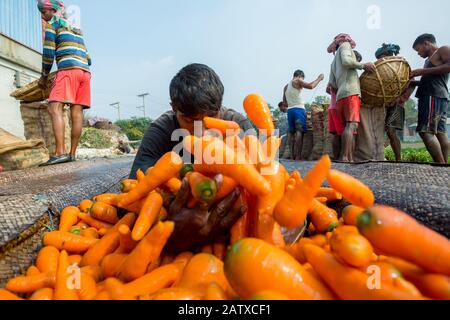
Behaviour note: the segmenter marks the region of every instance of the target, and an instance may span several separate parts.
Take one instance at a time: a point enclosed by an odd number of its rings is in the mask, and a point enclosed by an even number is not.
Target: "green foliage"
[[[418,117],[418,111],[417,106],[415,101],[411,99],[410,99],[406,102],[405,107],[405,122],[408,127],[412,125],[417,123]]]
[[[115,123],[118,127],[120,127],[130,140],[142,140],[143,137],[145,132],[150,125],[151,125],[152,121],[150,118],[143,118],[133,117],[133,118],[125,120],[120,120]]]
[[[406,148],[402,149],[402,161],[409,162],[428,163],[432,163],[434,162],[431,156],[425,148],[418,148],[420,149],[412,148]],[[385,156],[387,160],[391,161],[395,161],[395,156],[393,151],[391,147],[387,147],[385,151]]]
[[[111,139],[111,137],[102,130],[97,129],[93,128],[84,128],[81,135],[80,141],[81,145],[82,145],[88,148],[99,149],[107,149],[112,147],[113,145]]]
[[[320,96],[316,96],[314,100],[314,103],[317,104],[327,104],[331,103],[331,99],[330,96],[324,95]]]

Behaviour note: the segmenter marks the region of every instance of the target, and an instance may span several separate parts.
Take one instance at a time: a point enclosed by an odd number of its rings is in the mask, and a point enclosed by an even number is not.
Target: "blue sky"
[[[328,80],[330,64],[333,57],[326,52],[326,48],[337,33],[343,32],[350,33],[355,39],[365,62],[374,60],[374,51],[384,42],[397,42],[402,48],[402,53],[414,68],[423,66],[423,61],[410,47],[417,36],[426,32],[434,33],[440,44],[450,44],[448,16],[450,9],[450,2],[435,0],[421,1],[395,0],[339,0],[163,0],[66,0],[66,6],[77,5],[81,10],[81,24],[93,62],[93,80],[92,87],[93,107],[89,114],[116,120],[117,112],[108,105],[120,100],[122,109],[122,118],[143,115],[136,107],[143,103],[136,95],[147,91],[151,94],[147,101],[147,114],[154,119],[169,109],[169,97],[168,90],[170,81],[177,71],[187,64],[195,62],[208,64],[218,73],[225,85],[224,105],[242,111],[242,102],[246,95],[253,92],[261,93],[272,104],[276,106],[281,99],[283,86],[291,79],[294,70],[303,69],[308,79],[312,80],[323,72]],[[304,93],[305,101],[311,101],[315,95],[324,95],[326,81],[315,90]]]

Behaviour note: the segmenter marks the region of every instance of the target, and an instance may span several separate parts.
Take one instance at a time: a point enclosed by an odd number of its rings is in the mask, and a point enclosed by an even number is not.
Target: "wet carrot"
[[[142,182],[145,179],[146,175],[141,169],[138,169],[136,173],[138,183]]]
[[[272,161],[269,165],[263,165],[261,168],[261,172],[263,176],[268,182],[270,185],[271,193],[265,196],[258,197],[257,202],[257,211],[259,215],[267,215],[272,216],[276,206],[281,200],[285,193],[285,169],[282,164],[276,161]]]
[[[351,266],[358,268],[367,267],[371,263],[373,254],[373,250],[372,246],[368,240],[364,237],[360,235],[347,232],[335,232],[330,240],[330,246],[333,252],[343,261]]]
[[[69,257],[69,265],[75,265],[73,264],[79,265],[81,261],[82,257],[81,255],[72,255],[70,256]]]
[[[130,192],[132,190],[137,186],[138,182],[137,180],[127,179],[126,179],[121,182],[121,192],[124,193]]]
[[[108,233],[86,252],[81,263],[82,266],[88,266],[86,265],[96,266],[100,265],[101,260],[107,255],[114,252],[118,248],[120,244],[119,226],[123,224],[130,226],[134,224],[136,217],[134,213],[128,213],[112,228],[108,232]]]
[[[306,258],[303,251],[304,246],[307,244],[318,245],[315,241],[310,238],[301,238],[300,241],[294,244],[287,246],[286,245],[283,249],[293,257],[300,263],[303,264],[307,262]]]
[[[37,268],[39,269],[41,273],[56,273],[58,265],[60,251],[58,249],[52,246],[47,246],[40,250],[40,251],[37,257],[36,264]]]
[[[98,230],[92,227],[90,228],[88,228],[81,231],[81,236],[94,239],[99,239],[100,236]]]
[[[232,134],[236,135],[240,133],[240,128],[239,124],[233,121],[226,121],[221,119],[208,117],[206,117],[202,120],[204,124],[207,129],[215,129],[219,131],[222,135]]]
[[[146,272],[147,274],[150,273],[161,266],[161,262],[162,260],[161,256],[159,257],[157,257],[159,258],[155,260],[150,263],[148,267]]]
[[[328,198],[324,197],[316,197],[315,200],[316,200],[325,205],[326,205],[327,201],[328,203]]]
[[[323,197],[327,198],[327,201],[331,201],[342,200],[343,198],[342,194],[338,192],[332,188],[320,188],[317,194],[316,193],[316,197]]]
[[[90,215],[95,219],[111,224],[116,224],[119,220],[116,208],[112,206],[102,202],[95,202],[91,208],[90,211]]]
[[[115,278],[110,278],[105,281],[105,289],[109,294],[112,300],[133,300],[134,298],[126,294],[125,285],[119,280]]]
[[[178,178],[172,178],[166,182],[165,185],[172,193],[176,193],[181,189],[182,183]]]
[[[126,254],[110,254],[105,257],[104,258],[101,263],[102,273],[105,278],[117,277],[116,276],[117,274],[123,262],[124,262],[128,255]]]
[[[120,239],[120,243],[119,247],[116,251],[115,253],[120,254],[127,254],[131,252],[135,247],[138,244],[132,238],[131,231],[128,225],[120,225],[118,231],[119,231]]]
[[[182,288],[166,288],[168,289],[163,289],[152,295],[146,295],[140,298],[142,299],[144,298],[150,300],[175,301],[186,300],[200,300],[204,298],[204,293],[200,291]]]
[[[262,163],[266,163],[265,153],[263,147],[259,138],[253,135],[248,135],[244,137],[243,141],[246,149],[248,160],[252,165],[258,166]]]
[[[76,290],[78,296],[80,300],[84,300],[87,301],[92,300],[96,297],[97,293],[97,289],[96,282],[91,276],[85,273],[81,273],[80,282],[80,288]]]
[[[98,229],[98,235],[101,237],[105,236],[111,228],[100,228],[102,229]]]
[[[269,163],[273,161],[278,158],[279,149],[281,145],[281,138],[274,136],[270,136],[262,145],[262,147],[265,158],[265,163]]]
[[[42,272],[35,266],[31,266],[27,269],[26,276],[32,276],[40,274]]]
[[[271,136],[275,133],[275,128],[270,110],[267,103],[262,96],[255,94],[250,94],[245,98],[244,103],[244,109],[250,119],[256,126],[260,131],[267,136]]]
[[[320,233],[324,233],[332,231],[338,226],[338,221],[337,212],[316,200],[314,199],[311,207],[308,212],[310,216],[312,222],[316,230]]]
[[[127,206],[143,198],[150,192],[154,190],[171,179],[177,176],[181,168],[182,168],[183,162],[179,155],[173,152],[171,152],[164,155],[155,165],[153,169],[145,178],[142,182],[138,184],[135,188],[128,193],[123,194],[119,196],[119,207]]]
[[[91,200],[85,199],[86,200],[82,200],[79,205],[79,210],[82,212],[87,213],[91,207],[93,203]]]
[[[118,275],[120,280],[121,279],[128,282],[136,279],[144,275],[147,270],[149,264],[160,256],[162,250],[173,231],[174,227],[174,222],[159,222],[146,236],[129,255],[121,267]]]
[[[53,300],[54,290],[51,288],[43,288],[36,291],[36,292],[32,294],[29,300],[42,301],[48,301]]]
[[[59,231],[68,232],[69,232],[72,227],[76,224],[78,223],[78,218],[80,211],[78,208],[79,207],[75,207],[71,206],[73,207],[68,207],[64,208],[61,214],[60,222],[59,227]]]
[[[113,225],[96,219],[94,218],[89,214],[84,213],[80,213],[79,216],[81,220],[90,226],[95,228],[98,229],[98,230],[103,228],[108,229],[112,227]]]
[[[262,291],[258,292],[251,297],[250,300],[257,300],[255,301],[261,300],[280,301],[285,301],[290,300],[286,295],[273,291],[263,290],[265,291]]]
[[[143,239],[157,219],[163,205],[163,200],[160,194],[156,192],[151,192],[147,197],[135,224],[132,231],[132,239],[135,241],[139,241]]]
[[[103,280],[104,278],[104,276],[102,270],[100,266],[86,266],[81,268],[81,273],[84,273],[88,275],[93,278],[96,282],[99,282]]]
[[[213,282],[208,287],[206,293],[205,300],[219,301],[224,300],[228,300],[225,292],[217,283]]]
[[[422,225],[409,215],[396,209],[385,206],[375,206],[362,213],[358,218],[358,229],[374,246],[386,254],[402,258],[416,264],[429,272],[450,276],[450,240],[434,231]]]
[[[36,275],[30,276],[20,276],[9,280],[5,287],[6,290],[17,293],[32,293],[40,289],[47,287],[53,287],[55,284],[55,274],[49,274],[41,273]]]
[[[20,300],[24,300],[16,295],[4,289],[0,289],[0,301],[7,301]]]
[[[416,300],[419,298],[409,293],[405,292],[387,284],[382,285],[380,289],[375,290],[371,290],[368,284],[369,275],[357,269],[346,266],[334,258],[332,254],[328,253],[323,249],[317,246],[311,245],[305,245],[304,252],[308,261],[319,275],[326,283],[341,299],[348,300]]]
[[[248,231],[248,227],[247,220],[248,222],[247,214],[244,214],[234,225],[231,229],[230,234],[231,232],[231,238],[230,243],[233,244],[240,240],[244,239],[248,236],[247,229]]]
[[[199,202],[204,203],[210,203],[215,200],[217,192],[217,186],[215,180],[205,176],[200,173],[196,172],[191,172],[188,176],[189,183],[191,191],[192,196]]]
[[[370,188],[360,181],[353,177],[345,173],[335,170],[330,170],[328,176],[328,180],[332,188],[343,195],[344,198],[354,205],[364,208],[368,208],[374,205],[375,201],[374,195]]]
[[[364,209],[353,205],[349,205],[343,209],[342,214],[344,221],[345,225],[357,226],[357,219],[360,214],[363,213]]]
[[[173,262],[175,257],[172,255],[168,254],[164,254],[162,257],[161,261],[160,266],[164,266],[169,264]]]
[[[118,194],[115,194],[110,193],[106,194],[102,194],[95,197],[94,198],[94,202],[99,202],[107,204],[113,206],[117,206],[117,204]]]
[[[68,272],[69,268],[68,253],[64,250],[60,254],[59,258],[58,269],[56,275],[56,280],[54,290],[54,300],[78,300],[78,296],[75,290],[75,284],[70,281],[69,277],[72,275]]]
[[[238,183],[232,179],[226,176],[223,176],[222,182],[220,186],[218,186],[218,189],[215,200],[218,201],[223,199],[227,197],[234,189],[238,187]]]
[[[71,253],[84,253],[96,244],[98,240],[84,237],[76,235],[66,232],[56,231],[45,233],[44,237],[43,242],[45,246],[53,246],[59,250],[65,250]]]

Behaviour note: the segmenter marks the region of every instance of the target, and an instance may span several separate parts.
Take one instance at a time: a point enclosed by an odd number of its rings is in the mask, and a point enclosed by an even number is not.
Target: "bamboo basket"
[[[411,69],[409,63],[402,57],[389,57],[378,60],[375,64],[376,68],[376,73],[364,72],[360,78],[361,82],[362,102],[367,105],[375,107],[384,107],[392,103],[396,98],[400,96],[409,85]]]
[[[38,84],[38,80],[34,81],[30,83],[24,87],[17,90],[13,92],[10,96],[20,101],[29,103],[34,102],[40,102],[48,99],[51,89],[52,89],[54,80],[56,76],[56,73],[49,74],[46,91],[41,89]]]

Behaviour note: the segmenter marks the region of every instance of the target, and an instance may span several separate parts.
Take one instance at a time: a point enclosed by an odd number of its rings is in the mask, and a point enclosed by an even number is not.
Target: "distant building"
[[[23,124],[20,113],[19,102],[9,96],[10,94],[17,89],[40,77],[42,58],[41,54],[43,38],[43,26],[41,17],[37,7],[36,0],[1,0],[0,3],[0,115],[0,127],[20,137],[24,136]]]

